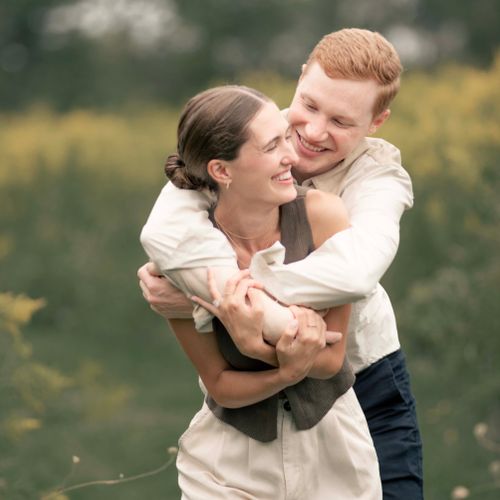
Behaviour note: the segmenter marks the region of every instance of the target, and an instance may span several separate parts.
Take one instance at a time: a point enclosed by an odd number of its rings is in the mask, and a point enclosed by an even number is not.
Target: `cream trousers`
[[[278,438],[266,444],[252,439],[217,418],[205,404],[192,420],[189,427],[179,440],[179,451],[177,463],[182,500],[381,500],[382,494],[378,463],[365,418],[354,392],[352,388],[337,401],[327,415],[314,428],[304,431],[297,431],[290,412],[285,410],[281,400],[278,415]]]

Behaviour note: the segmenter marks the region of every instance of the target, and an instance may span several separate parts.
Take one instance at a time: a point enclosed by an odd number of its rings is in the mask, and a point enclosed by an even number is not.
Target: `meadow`
[[[165,180],[162,166],[167,155],[174,151],[177,110],[160,107],[131,108],[115,114],[79,109],[61,114],[41,104],[21,113],[0,116],[0,499],[168,499],[178,498],[175,465],[156,475],[116,485],[96,485],[62,495],[47,496],[59,486],[96,480],[124,478],[160,467],[170,459],[168,448],[174,445],[202,401],[196,375],[163,320],[150,311],[138,288],[136,270],[146,259],[137,236]],[[426,500],[446,500],[460,484],[470,489],[469,498],[497,499],[500,482],[500,323],[499,319],[500,273],[499,249],[500,181],[498,162],[500,155],[500,60],[499,56],[488,70],[449,65],[430,72],[409,72],[381,135],[398,146],[414,183],[415,207],[403,216],[400,250],[383,282],[395,306],[401,340],[409,363],[424,442]],[[293,95],[293,83],[270,74],[247,74],[243,80],[274,97],[284,107]]]

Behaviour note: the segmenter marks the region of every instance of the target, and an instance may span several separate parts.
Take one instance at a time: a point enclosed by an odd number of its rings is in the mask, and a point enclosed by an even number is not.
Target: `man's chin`
[[[323,163],[316,162],[310,161],[303,161],[298,165],[294,167],[293,172],[294,176],[299,180],[304,180],[311,177],[318,175],[327,171],[330,169],[330,166]]]

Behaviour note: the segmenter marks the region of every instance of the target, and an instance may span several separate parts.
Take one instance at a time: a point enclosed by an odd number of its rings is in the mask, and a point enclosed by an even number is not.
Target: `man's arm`
[[[369,166],[366,172],[354,172],[352,183],[347,183],[341,195],[349,214],[351,227],[334,235],[315,251],[303,260],[286,265],[282,264],[264,251],[255,255],[250,268],[252,276],[264,285],[267,290],[280,301],[291,304],[300,304],[317,308],[325,308],[354,301],[364,297],[373,290],[394,259],[399,243],[399,222],[404,211],[412,206],[413,198],[411,181],[405,170],[397,165],[375,165]]]
[[[139,272],[140,283],[145,297],[154,300],[154,295],[145,282],[147,278],[160,294],[164,300],[151,305],[162,308],[162,315],[168,318],[185,318],[189,308],[186,302],[179,298],[179,294],[172,284],[188,297],[195,295],[207,301],[212,301],[207,284],[207,268],[213,268],[218,288],[223,289],[228,280],[238,272],[235,253],[225,236],[213,226],[208,217],[208,209],[213,200],[209,193],[180,189],[168,183],[161,192],[141,233],[141,242],[147,254],[158,270],[170,283],[165,282],[162,289],[154,279],[154,271],[151,266]],[[267,339],[275,344],[283,329],[283,325],[290,321],[293,317],[290,311],[276,302],[263,292],[262,300],[264,309],[264,334]],[[204,332],[211,331],[212,316],[205,308],[195,305],[192,313],[197,329]]]

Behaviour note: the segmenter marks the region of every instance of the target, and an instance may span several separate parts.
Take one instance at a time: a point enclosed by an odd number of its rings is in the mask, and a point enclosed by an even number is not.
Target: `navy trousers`
[[[379,460],[384,500],[423,500],[422,445],[416,416],[415,401],[410,388],[410,381],[403,352],[399,350],[383,358],[357,374],[354,389],[367,420]]]

